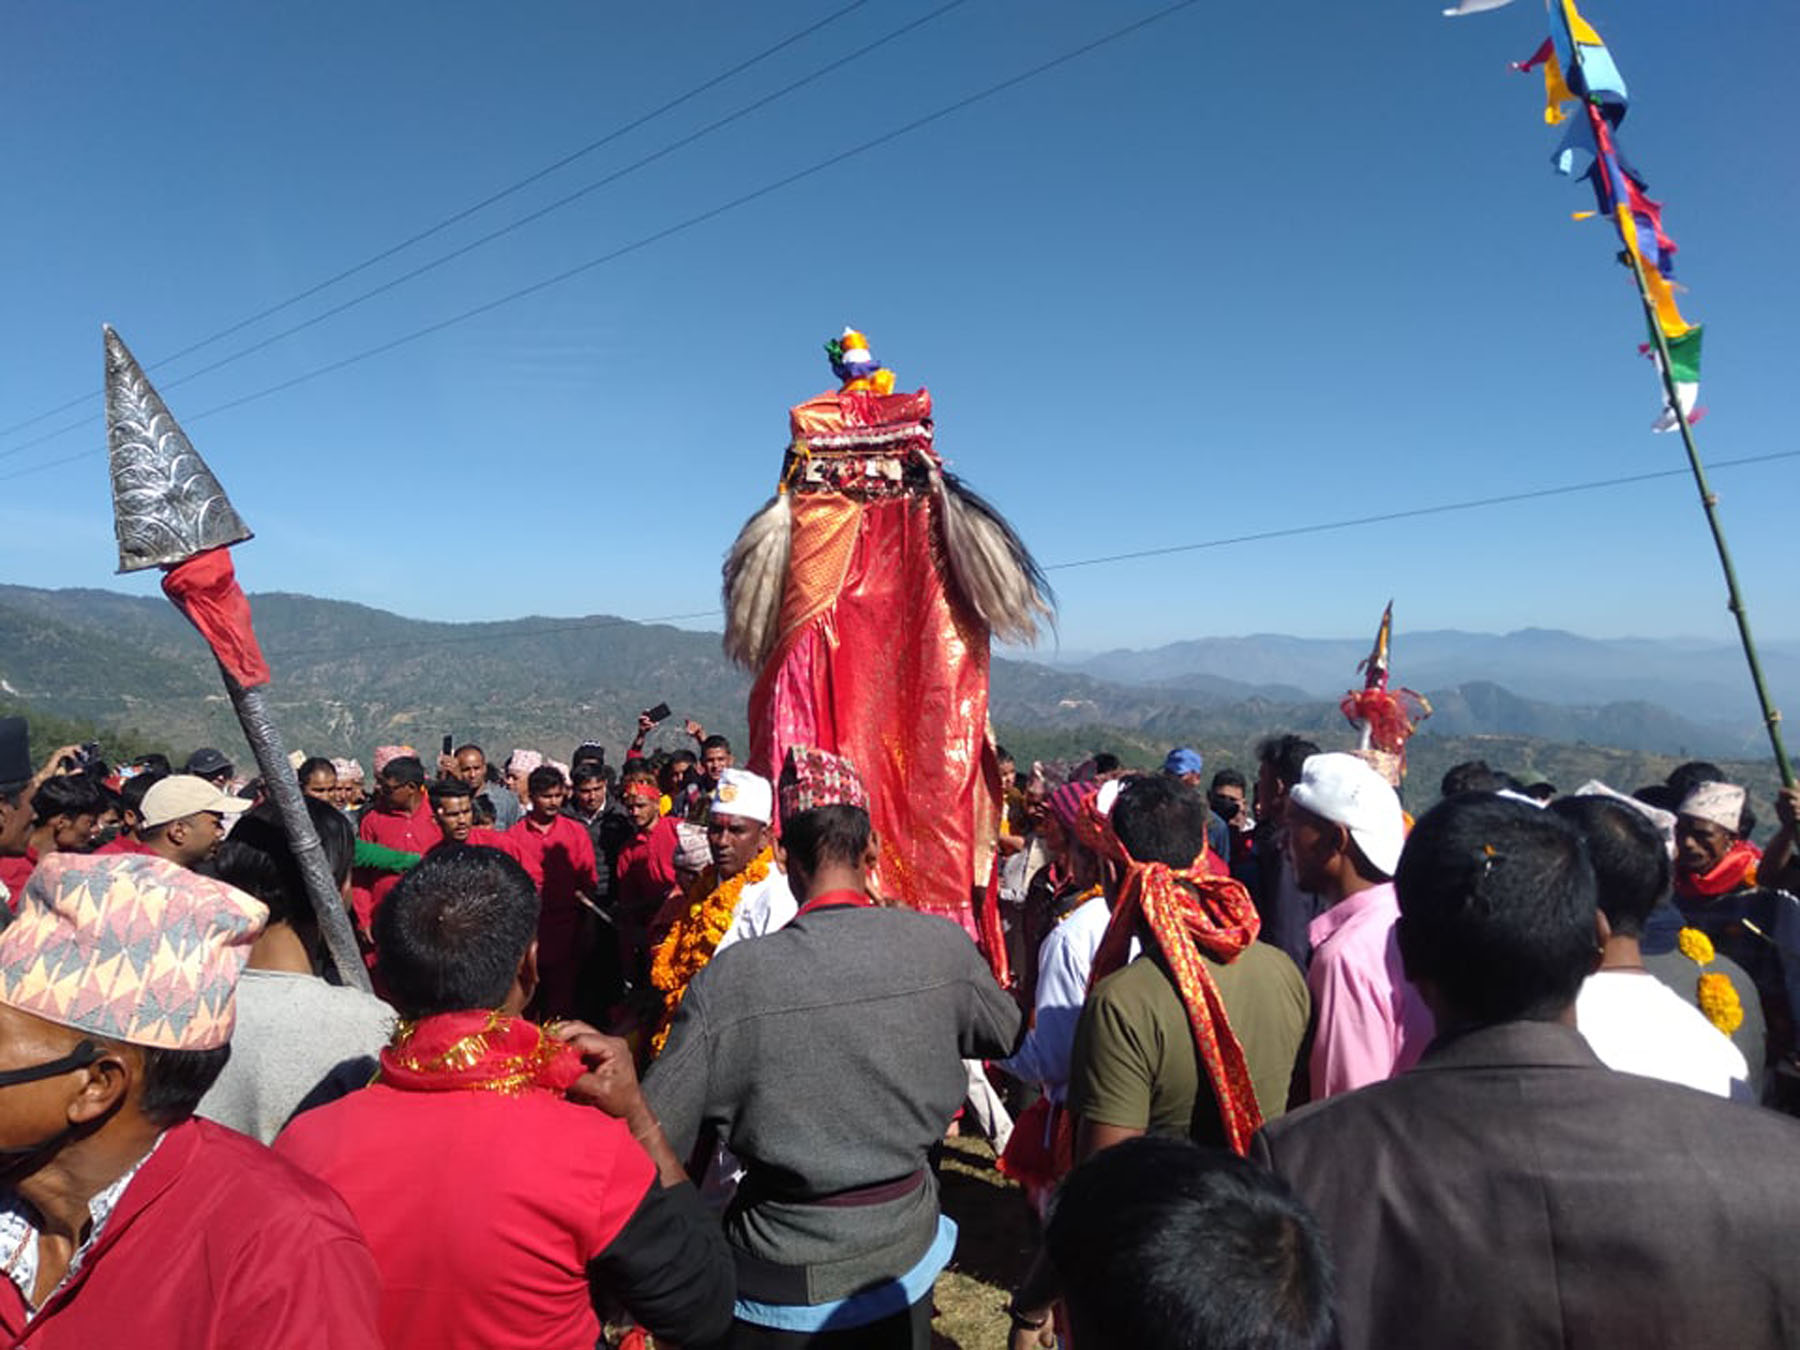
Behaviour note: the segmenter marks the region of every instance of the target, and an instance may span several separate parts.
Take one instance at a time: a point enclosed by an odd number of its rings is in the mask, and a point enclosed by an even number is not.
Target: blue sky
[[[1586,191],[1550,173],[1539,81],[1509,72],[1545,31],[1536,3],[1449,22],[1434,1],[1191,7],[975,106],[480,317],[232,410],[199,415],[650,236],[1096,38],[1160,5],[967,0],[868,55],[496,242],[188,384],[175,380],[627,165],[936,8],[866,3],[777,55],[399,256],[175,363],[154,363],[451,215],[830,14],[847,0],[773,6],[321,2],[302,6],[69,4],[12,9],[0,99],[0,260],[0,427],[90,392],[84,405],[0,438],[0,579],[152,591],[153,578],[115,578],[98,388],[103,320],[131,343],[259,536],[237,554],[247,588],[328,594],[427,618],[696,614],[716,607],[718,558],[774,484],[789,406],[830,383],[819,344],[853,321],[907,385],[934,390],[941,448],[1013,520],[1046,565],[1681,466],[1680,442],[1647,431],[1658,402],[1636,302],[1603,223],[1571,224]],[[1255,631],[1360,636],[1392,595],[1403,627],[1729,637],[1722,585],[1690,482],[1673,478],[1599,492],[1056,573],[1064,647],[1083,649]],[[1798,206],[1787,93],[1800,9],[1592,0],[1585,12],[1607,37],[1634,93],[1624,135],[1680,246],[1687,315],[1708,325],[1701,450],[1715,460],[1792,450],[1791,227]],[[1789,577],[1799,459],[1721,470],[1715,484],[1759,631],[1800,637]]]

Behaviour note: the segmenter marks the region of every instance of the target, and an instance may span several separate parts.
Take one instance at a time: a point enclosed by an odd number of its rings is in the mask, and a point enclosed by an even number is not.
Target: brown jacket
[[[1621,1346],[1784,1348],[1800,1344],[1800,1122],[1678,1086],[1606,1070],[1573,1028],[1515,1021],[1435,1043],[1417,1067],[1391,1080],[1294,1112],[1265,1126],[1252,1142],[1252,1157],[1286,1179],[1319,1218],[1336,1260],[1340,1341],[1343,1347],[1480,1347],[1484,1350],[1613,1350]]]

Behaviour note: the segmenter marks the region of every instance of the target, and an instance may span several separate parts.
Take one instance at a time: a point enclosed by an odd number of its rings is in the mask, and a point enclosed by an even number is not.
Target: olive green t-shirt
[[[1158,956],[1148,953],[1098,983],[1081,1013],[1072,1058],[1067,1106],[1087,1120],[1162,1136],[1189,1137],[1206,1146],[1224,1146],[1225,1139],[1213,1089],[1198,1061],[1187,1013],[1171,977]],[[1306,979],[1284,951],[1255,941],[1228,966],[1201,955],[1219,989],[1231,1027],[1240,1042],[1263,1119],[1283,1114],[1311,1011]]]

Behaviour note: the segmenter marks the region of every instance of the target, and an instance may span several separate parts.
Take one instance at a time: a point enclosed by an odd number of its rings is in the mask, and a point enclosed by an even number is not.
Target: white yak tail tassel
[[[1013,644],[1036,643],[1041,621],[1052,620],[1053,594],[1038,564],[1014,531],[990,504],[947,472],[941,475],[945,548],[951,573],[963,598],[998,639]]]
[[[747,521],[728,553],[723,569],[723,600],[726,620],[723,645],[728,658],[749,669],[756,670],[767,657],[776,640],[792,538],[792,516],[789,494],[780,492]]]

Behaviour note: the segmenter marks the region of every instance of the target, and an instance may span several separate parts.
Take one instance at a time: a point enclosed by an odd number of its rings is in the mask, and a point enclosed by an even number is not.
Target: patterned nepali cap
[[[235,1022],[234,987],[269,913],[264,905],[234,888],[155,856],[55,853],[38,864],[26,886],[15,921],[0,935],[0,1002],[55,1023],[114,1040],[164,1049],[203,1050],[227,1044]]]
[[[1740,832],[1743,807],[1747,799],[1747,791],[1742,787],[1726,783],[1708,781],[1696,785],[1678,806],[1678,813],[1714,823],[1735,834]]]
[[[418,758],[418,753],[412,746],[404,744],[397,745],[385,745],[376,748],[373,755],[373,772],[379,777],[388,764],[399,758]]]
[[[779,790],[780,815],[784,822],[807,811],[830,805],[847,805],[867,810],[869,802],[865,787],[853,763],[848,759],[811,746],[795,745],[788,749],[781,775]]]

